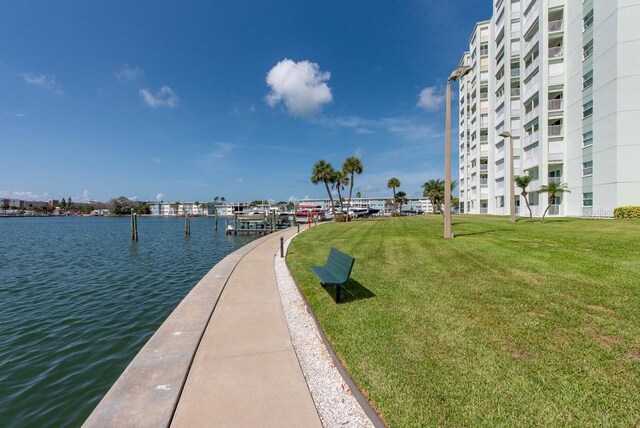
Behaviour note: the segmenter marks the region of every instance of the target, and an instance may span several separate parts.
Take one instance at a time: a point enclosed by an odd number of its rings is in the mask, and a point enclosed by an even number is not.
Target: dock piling
[[[137,216],[137,214],[133,211],[135,210],[131,209],[131,237],[132,241],[138,241]]]

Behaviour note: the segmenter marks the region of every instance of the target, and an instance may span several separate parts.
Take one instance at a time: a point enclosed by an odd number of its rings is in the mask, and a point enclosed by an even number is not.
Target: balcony
[[[537,36],[525,42],[524,45],[524,51],[523,51],[525,56],[528,55],[528,54],[534,46],[538,44],[538,38]]]
[[[537,69],[539,68],[540,62],[540,58],[538,57],[531,61],[525,68],[525,80]]]
[[[511,69],[511,78],[519,78],[520,74],[520,68],[513,68],[515,69]]]
[[[488,157],[489,152],[488,148],[488,144],[485,144],[480,146],[480,157]]]
[[[563,29],[563,21],[561,18],[560,20],[556,20],[548,22],[548,31],[551,32],[555,32],[562,31]]]
[[[563,57],[563,46],[556,46],[558,47],[553,47],[549,48],[549,57],[550,59],[561,58]]]
[[[525,136],[523,140],[523,147],[526,147],[539,141],[539,131],[535,131],[535,132]]]
[[[548,179],[548,183],[562,184],[562,177],[549,177]]]
[[[548,110],[551,111],[558,110],[562,110],[563,106],[563,99],[552,99],[548,101]]]
[[[480,136],[479,140],[481,144],[483,143],[487,143],[488,141],[488,135],[480,135]]]
[[[523,95],[523,100],[527,101],[528,100],[532,97],[539,91],[540,87],[539,83],[540,79],[540,75],[538,74],[529,81],[525,86],[524,92]]]
[[[480,172],[487,172],[488,170],[488,164],[480,164]]]
[[[511,97],[519,97],[521,92],[521,90],[518,86],[518,88],[511,88]]]
[[[525,35],[529,30],[534,22],[538,20],[540,12],[540,2],[537,2],[528,12],[527,16],[525,16],[522,28],[524,29]],[[523,8],[526,12],[528,5]]]
[[[539,106],[535,106],[529,111],[525,113],[524,120],[525,125],[534,119],[539,116]]]
[[[523,169],[527,170],[539,165],[541,160],[541,158],[539,154],[535,154],[525,158],[523,165]],[[531,188],[535,188],[532,185]]]
[[[562,136],[562,132],[563,126],[561,125],[549,125],[548,128],[548,136],[551,137],[555,137]]]

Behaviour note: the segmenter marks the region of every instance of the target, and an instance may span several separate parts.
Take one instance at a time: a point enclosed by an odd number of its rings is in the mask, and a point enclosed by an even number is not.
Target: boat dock
[[[280,215],[273,211],[269,213],[235,214],[232,219],[225,219],[225,231],[227,235],[250,234],[266,235],[275,231],[284,229],[295,224],[295,218],[293,221],[289,219],[289,215]]]

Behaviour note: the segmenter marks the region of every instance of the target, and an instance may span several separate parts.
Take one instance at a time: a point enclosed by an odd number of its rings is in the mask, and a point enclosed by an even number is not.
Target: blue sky
[[[356,179],[355,188],[365,196],[387,195],[387,179],[396,176],[409,196],[421,196],[421,183],[444,175],[444,87],[447,75],[457,66],[475,23],[491,16],[491,0],[447,2],[433,0],[293,1],[35,1],[3,2],[0,29],[0,198],[102,200],[123,195],[141,200],[212,200],[215,195],[238,201],[258,199],[286,200],[294,198],[325,196],[325,188],[309,183],[313,162],[323,158],[339,169],[346,157],[360,156],[365,172]]]

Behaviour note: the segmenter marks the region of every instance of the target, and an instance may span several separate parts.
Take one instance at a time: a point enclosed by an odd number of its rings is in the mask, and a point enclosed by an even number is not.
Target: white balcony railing
[[[550,125],[548,128],[548,136],[553,137],[562,135],[562,125]]]
[[[549,32],[553,32],[562,31],[563,29],[563,21],[561,18],[560,20],[549,21],[548,26]]]
[[[556,46],[558,47],[553,47],[549,48],[549,58],[561,58],[563,55],[563,46]]]
[[[480,171],[483,172],[487,172],[488,170],[488,164],[480,164]]]
[[[548,110],[552,111],[555,110],[561,110],[563,105],[563,99],[552,99],[548,101]]]
[[[535,131],[535,132],[525,136],[523,140],[523,147],[526,147],[534,143],[539,141],[539,131]]]
[[[539,106],[533,107],[530,111],[525,114],[524,118],[524,122],[525,124],[529,122],[535,118],[539,116]]]

